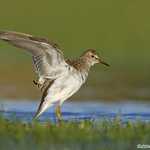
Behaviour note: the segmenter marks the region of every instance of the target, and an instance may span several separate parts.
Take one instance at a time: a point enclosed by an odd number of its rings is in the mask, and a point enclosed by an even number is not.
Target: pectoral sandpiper
[[[110,66],[100,58],[94,49],[89,49],[84,52],[79,58],[75,60],[65,59],[62,52],[58,46],[58,45],[44,38],[35,37],[31,35],[22,33],[7,31],[3,31],[1,32],[0,33],[0,39],[6,41],[11,44],[17,47],[25,49],[25,50],[31,54],[33,59],[33,63],[35,67],[35,70],[39,77],[38,81],[34,81],[34,82],[43,92],[43,93],[40,104],[34,118],[38,118],[41,114],[51,106],[55,104],[56,104],[56,115],[59,121],[60,119],[61,121],[61,110],[60,108],[64,101],[78,91],[81,86],[86,80],[88,76],[89,71],[91,67],[92,66],[97,63],[101,63],[107,66]]]

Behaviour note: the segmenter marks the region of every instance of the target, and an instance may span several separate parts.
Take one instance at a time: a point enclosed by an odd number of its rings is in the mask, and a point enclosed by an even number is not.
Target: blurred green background
[[[74,95],[72,99],[87,100],[126,100],[130,99],[135,100],[146,100],[150,99],[150,16],[149,18],[150,11],[149,7],[150,5],[150,1],[146,0],[92,0],[75,0],[77,1],[67,0],[60,1],[56,0],[44,0],[40,1],[34,0],[25,0],[27,1],[15,0],[11,1],[5,0],[1,0],[0,7],[0,30],[10,30],[28,33],[39,36],[43,36],[55,41],[61,46],[65,56],[74,58],[79,56],[86,48],[95,48],[100,54],[111,66],[109,69],[102,65],[98,65],[91,70],[88,81],[77,94]],[[22,98],[33,99],[38,99],[41,94],[32,83],[32,80],[36,78],[36,77],[32,69],[31,61],[31,57],[19,49],[13,47],[4,42],[0,42],[0,98],[7,98],[18,99]]]

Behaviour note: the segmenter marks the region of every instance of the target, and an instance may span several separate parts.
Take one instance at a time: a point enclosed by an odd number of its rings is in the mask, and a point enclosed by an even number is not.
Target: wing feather
[[[22,33],[7,31],[3,31],[1,32],[0,33],[0,39],[6,41],[11,44],[17,47],[25,49],[25,50],[31,54],[33,59],[33,63],[35,67],[36,72],[40,75],[38,76],[43,76],[53,78],[57,77],[57,75],[56,74],[61,72],[61,70],[59,66],[61,66],[61,68],[66,65],[66,63],[64,59],[63,54],[58,45],[53,42],[52,42],[45,38],[34,37],[31,35]],[[57,66],[59,67],[56,67]]]
[[[51,86],[53,84],[54,80],[47,80],[47,82],[45,82],[44,88],[43,92],[44,91],[42,96],[41,101],[39,105],[36,113],[33,118],[35,119],[39,117],[40,115],[44,110],[42,110],[43,104],[44,101],[46,96],[47,96],[48,92],[48,90]]]

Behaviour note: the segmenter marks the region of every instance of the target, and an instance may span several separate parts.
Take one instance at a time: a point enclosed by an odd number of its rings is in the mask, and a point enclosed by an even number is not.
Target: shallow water
[[[85,120],[91,120],[95,121],[107,119],[110,120],[116,118],[118,115],[122,121],[123,122],[129,121],[133,121],[133,122],[138,120],[146,122],[150,122],[150,103],[146,102],[145,103],[141,102],[132,101],[112,102],[104,103],[106,102],[93,102],[92,99],[89,103],[89,101],[85,102],[65,102],[62,108],[63,119],[67,121],[70,120],[74,121]],[[12,120],[20,120],[24,122],[28,122],[32,121],[32,119],[38,106],[38,102],[32,101],[25,101],[27,100],[21,101],[11,101],[5,100],[7,101],[0,101],[1,110],[1,114],[6,118]],[[39,121],[43,122],[49,120],[55,122],[56,120],[54,112],[54,107],[51,107],[47,112],[43,113],[41,117],[40,116]]]

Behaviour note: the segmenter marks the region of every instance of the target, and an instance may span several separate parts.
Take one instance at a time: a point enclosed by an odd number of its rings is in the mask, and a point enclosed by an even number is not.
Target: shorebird
[[[108,66],[110,65],[105,62],[104,62],[94,49],[88,49],[85,51],[83,53],[79,58],[75,60],[65,59],[61,50],[58,45],[53,42],[49,41],[48,39],[44,38],[35,37],[31,35],[23,33],[8,31],[4,31],[0,32],[0,39],[5,41],[15,46],[23,49],[30,53],[32,56],[33,62],[35,69],[36,72],[38,76],[38,80],[36,82],[34,79],[34,83],[40,88],[43,93],[40,104],[34,117],[36,119],[45,111],[52,106],[55,105],[56,107],[55,111],[57,119],[60,120],[62,119],[61,108],[61,106],[65,100],[66,100],[79,90],[80,88],[85,82],[88,76],[89,71],[91,67],[95,64],[100,63]]]

